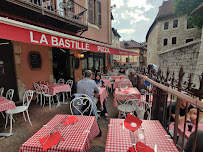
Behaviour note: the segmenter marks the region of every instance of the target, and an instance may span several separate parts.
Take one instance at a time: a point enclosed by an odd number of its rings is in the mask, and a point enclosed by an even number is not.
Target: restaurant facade
[[[14,1],[10,0],[5,0],[0,2],[0,55],[0,86],[5,88],[6,91],[11,88],[15,89],[14,96],[14,101],[21,99],[25,89],[32,89],[33,83],[40,81],[51,81],[63,78],[66,80],[71,79],[76,82],[82,78],[82,72],[87,69],[104,69],[109,63],[108,54],[114,54],[121,55],[123,54],[138,55],[131,52],[111,46],[110,32],[111,28],[110,15],[110,2],[108,1],[65,1],[60,0],[50,1],[18,0]]]

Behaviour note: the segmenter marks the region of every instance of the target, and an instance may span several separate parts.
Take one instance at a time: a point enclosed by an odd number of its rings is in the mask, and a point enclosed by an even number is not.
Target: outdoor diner
[[[1,87],[0,92],[1,94],[0,99],[1,123],[2,129],[0,134],[1,142],[11,141],[19,136],[19,152],[34,151],[108,151],[153,151],[157,152],[164,151],[181,151],[187,144],[190,140],[191,134],[196,134],[196,140],[191,141],[198,143],[200,139],[197,134],[203,130],[202,115],[202,102],[194,98],[191,93],[186,95],[186,90],[181,92],[175,90],[166,83],[161,85],[159,77],[151,77],[152,73],[148,73],[134,69],[129,76],[116,73],[116,75],[103,75],[98,72],[96,77],[91,70],[86,70],[82,78],[77,84],[75,92],[73,89],[73,81],[61,79],[52,82],[46,81],[33,82],[32,89],[24,91],[22,106],[13,102],[14,89],[5,90]],[[178,112],[173,113],[173,109],[178,107],[182,110],[181,101],[185,101],[186,105],[191,117],[189,120],[188,115],[182,114],[178,117]],[[144,84],[145,92],[141,94],[139,90],[142,89]],[[151,83],[150,89],[146,84]],[[101,138],[103,143],[99,144]],[[195,112],[190,113],[191,109]],[[171,106],[176,103],[175,107]],[[171,117],[175,119],[168,119]]]

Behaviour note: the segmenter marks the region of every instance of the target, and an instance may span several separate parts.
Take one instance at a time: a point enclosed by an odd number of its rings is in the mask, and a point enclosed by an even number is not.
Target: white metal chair
[[[68,96],[68,92],[70,92],[70,98],[71,96],[71,92],[73,85],[73,80],[67,80],[66,84],[70,86],[71,90],[67,90],[66,92],[67,94],[67,98]]]
[[[28,109],[31,102],[33,95],[33,91],[31,90],[29,90],[25,92],[23,98],[23,105],[21,106],[17,106],[16,109],[10,109],[6,111],[6,121],[5,128],[6,128],[8,121],[8,116],[10,116],[10,133],[12,133],[12,125],[13,115],[19,113],[21,113],[22,111],[25,122],[26,120],[24,112],[26,112],[28,119],[29,122],[32,127],[32,124],[29,117]]]
[[[34,83],[34,87],[37,99],[37,102],[39,102],[39,95],[40,97],[40,104],[42,107],[42,94],[41,87],[36,83]]]
[[[6,94],[6,99],[11,100],[12,102],[14,91],[14,89],[9,89]]]
[[[130,113],[134,111],[135,111],[135,109],[134,105],[131,104],[133,103],[129,103],[131,102],[127,100],[133,99],[137,99],[138,98],[134,95],[130,94],[120,94],[116,96],[115,99],[117,101],[118,105],[118,107],[117,107],[119,111],[119,113],[118,118],[122,118],[122,114],[125,118],[126,117],[126,113]]]
[[[0,89],[0,96],[3,96],[4,88],[2,86]]]
[[[143,120],[145,115],[146,113],[147,115],[147,120],[150,120],[151,118],[151,107],[146,101],[140,100],[134,100],[133,103],[134,106],[136,110],[135,109],[138,118]]]
[[[49,107],[51,110],[51,97],[53,102],[53,97],[54,95],[49,94],[49,88],[45,85],[41,85],[41,89],[42,93],[44,96],[44,100],[43,107],[44,107],[46,100],[45,98],[47,97],[49,101]]]
[[[121,82],[118,86],[118,88],[124,88],[128,87],[128,88],[132,87],[132,83],[130,82]]]
[[[70,104],[70,108],[72,116],[73,115],[88,115],[90,116],[92,112],[93,103],[92,102],[90,98],[86,95],[83,97],[77,97],[72,100]]]
[[[58,84],[64,84],[65,82],[66,81],[62,78],[61,77],[58,81]]]

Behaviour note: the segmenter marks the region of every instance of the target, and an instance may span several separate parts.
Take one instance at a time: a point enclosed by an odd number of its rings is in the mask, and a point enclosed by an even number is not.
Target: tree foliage
[[[196,8],[202,3],[203,3],[203,0],[174,0],[174,7],[173,9],[175,14],[179,15],[183,15],[185,14],[190,16],[188,16],[188,18],[189,22],[193,24],[194,25],[199,26],[197,27],[202,28],[203,22],[203,16],[199,14],[193,15],[188,15]]]

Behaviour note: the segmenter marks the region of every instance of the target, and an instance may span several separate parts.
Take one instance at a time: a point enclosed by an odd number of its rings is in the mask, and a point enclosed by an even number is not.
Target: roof
[[[173,12],[173,0],[169,0],[167,1],[163,1],[162,6],[159,7],[159,11],[154,21],[150,27],[147,33],[146,37],[146,41],[148,41],[148,37],[151,32],[157,21],[163,18],[175,15]]]
[[[190,15],[199,14],[203,14],[203,3],[202,3],[190,13]]]
[[[131,41],[120,41],[120,47],[123,48],[127,49],[132,48],[143,48],[141,44],[133,40],[129,40]]]
[[[112,28],[112,33],[113,31],[114,35],[119,37],[120,39],[121,37],[118,33],[116,29]]]

